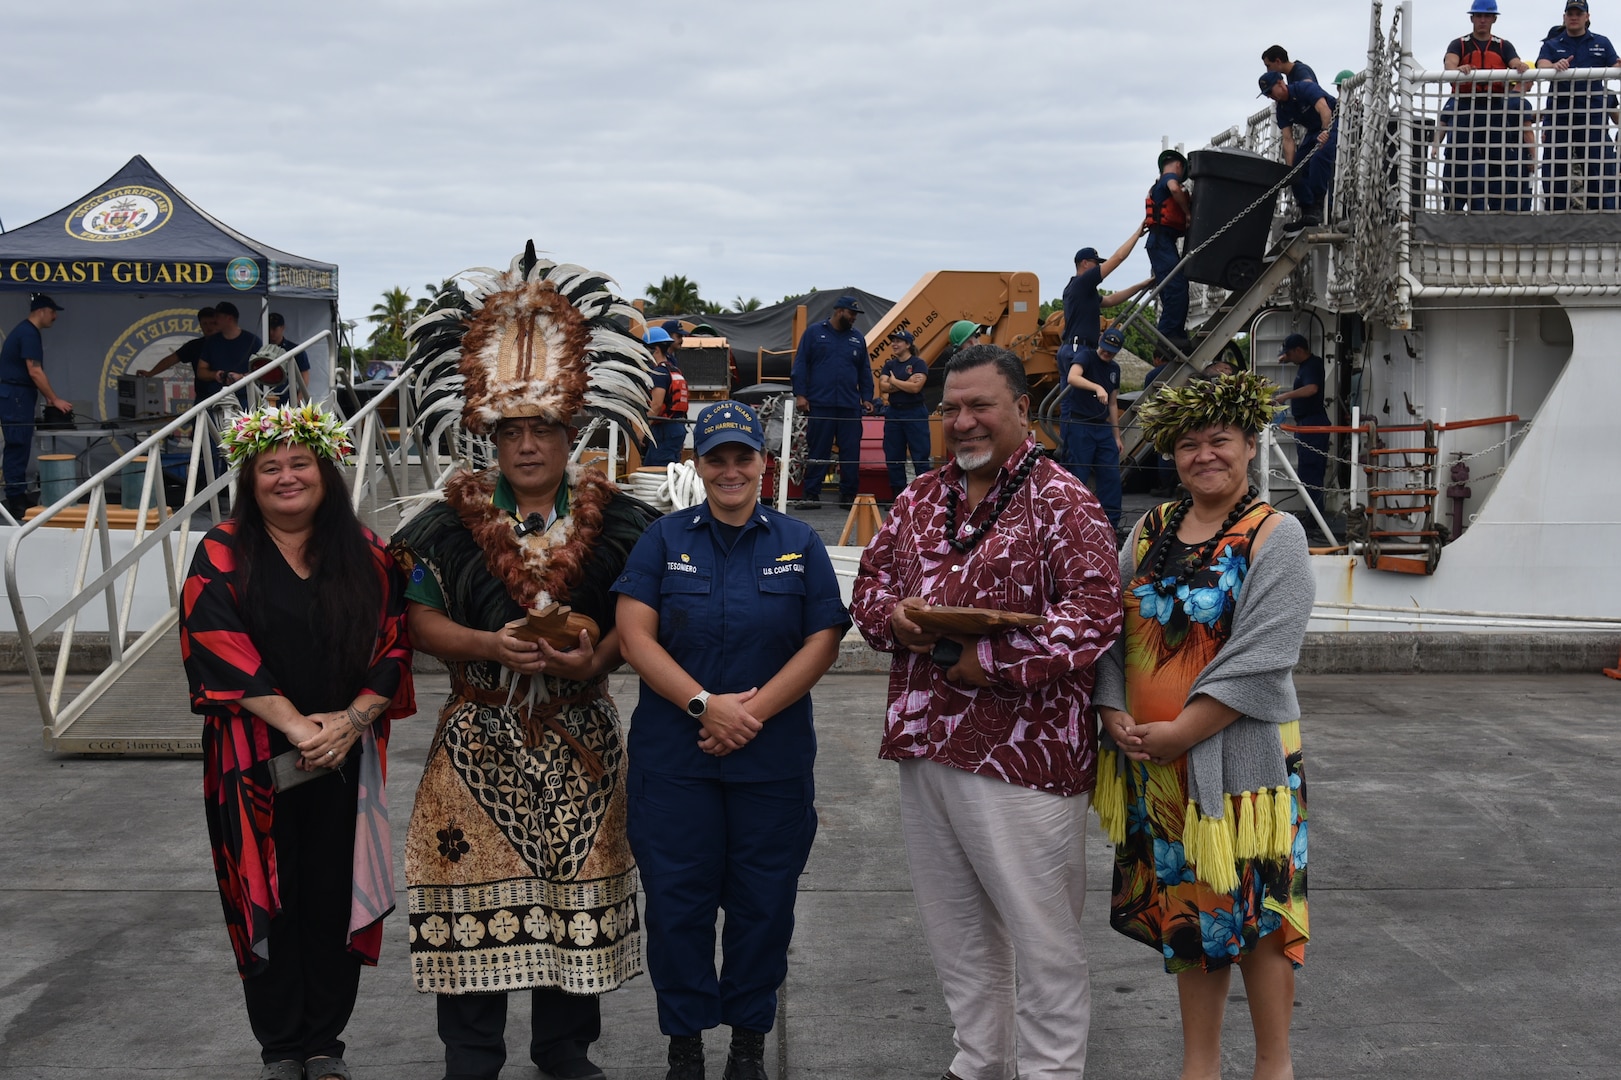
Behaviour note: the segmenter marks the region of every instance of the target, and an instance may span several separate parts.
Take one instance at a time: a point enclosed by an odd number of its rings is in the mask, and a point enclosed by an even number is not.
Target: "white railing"
[[[23,657],[35,689],[47,748],[175,625],[194,515],[205,512],[215,524],[220,519],[218,498],[232,482],[234,469],[215,476],[213,411],[239,393],[251,394],[285,379],[296,397],[300,389],[295,361],[312,346],[332,336],[325,330],[233,384],[218,391],[160,427],[131,449],[20,526],[12,537],[5,559],[5,584]],[[84,518],[68,599],[36,621],[28,619],[18,576],[19,557],[61,544],[65,534],[52,522],[83,503]],[[84,687],[68,697],[65,688],[82,612],[99,598],[105,606],[109,665]],[[127,641],[139,574],[149,555],[161,548],[168,609],[132,641]],[[124,469],[143,454],[146,458],[132,532],[116,530],[120,548],[126,535],[131,539],[129,549],[115,556],[108,495],[108,481],[128,482]],[[166,441],[189,426],[193,434],[182,506],[170,511],[165,494],[162,448]],[[39,652],[52,634],[60,635],[54,667],[47,679]]]

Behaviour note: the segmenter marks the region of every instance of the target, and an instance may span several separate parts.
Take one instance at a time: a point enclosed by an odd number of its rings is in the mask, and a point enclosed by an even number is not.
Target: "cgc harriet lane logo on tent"
[[[172,215],[173,205],[168,195],[162,191],[143,186],[126,186],[108,190],[91,197],[73,209],[65,223],[66,233],[78,239],[95,242],[127,240],[150,234],[168,222]]]

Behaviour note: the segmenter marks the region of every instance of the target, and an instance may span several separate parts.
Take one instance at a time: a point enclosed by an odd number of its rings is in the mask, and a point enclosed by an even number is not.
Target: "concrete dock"
[[[1294,1059],[1299,1077],[1462,1078],[1616,1078],[1621,1006],[1614,927],[1621,904],[1621,684],[1600,675],[1301,675],[1311,819],[1312,946],[1298,980]],[[44,752],[27,677],[4,675],[0,689],[0,1080],[230,1080],[257,1076],[257,1060],[225,934],[205,837],[198,761],[72,758]],[[800,892],[797,932],[780,1024],[767,1050],[777,1080],[937,1079],[951,1059],[951,1029],[917,925],[897,820],[894,766],[875,759],[885,682],[878,674],[829,675],[817,689],[819,836]],[[1092,1021],[1088,1078],[1176,1077],[1180,1053],[1175,988],[1156,955],[1107,928],[1110,851],[1094,827],[1089,840]],[[437,1080],[442,1071],[432,1001],[409,988],[403,915],[390,917],[381,967],[364,972],[346,1058],[364,1080]],[[613,1080],[658,1080],[665,1069],[650,985],[644,976],[604,999],[605,1034],[594,1055]],[[389,793],[399,847],[445,678],[419,675],[420,716],[395,726]],[[1249,1021],[1237,978],[1226,1025],[1227,1077],[1249,1076]],[[506,1080],[536,1077],[527,1059],[527,1007],[513,1003]],[[615,694],[628,717],[637,692],[634,679],[616,677]],[[724,1062],[724,1030],[710,1033],[711,1078]]]

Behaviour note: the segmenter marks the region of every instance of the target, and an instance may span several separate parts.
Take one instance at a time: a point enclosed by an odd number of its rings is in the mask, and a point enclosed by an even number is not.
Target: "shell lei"
[[[1238,888],[1243,863],[1250,860],[1279,861],[1292,856],[1291,791],[1286,784],[1275,788],[1224,794],[1222,816],[1213,818],[1202,813],[1194,799],[1186,803],[1182,834],[1184,857],[1198,879],[1223,894]],[[1117,847],[1126,841],[1127,816],[1125,771],[1129,761],[1116,748],[1099,748],[1097,783],[1093,792],[1093,807],[1111,843]],[[1280,726],[1284,742],[1299,748],[1298,721]]]
[[[493,503],[496,471],[460,472],[445,483],[445,499],[474,537],[492,575],[503,582],[511,598],[525,610],[551,601],[566,602],[572,587],[582,579],[590,551],[603,527],[603,509],[618,490],[598,469],[572,464],[566,474],[570,489],[570,514],[558,519],[545,533],[518,538],[508,513]]]

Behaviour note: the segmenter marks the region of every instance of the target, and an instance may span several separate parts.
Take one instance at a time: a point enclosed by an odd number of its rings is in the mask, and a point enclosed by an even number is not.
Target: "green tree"
[[[367,318],[375,327],[370,339],[374,344],[384,337],[393,337],[403,342],[405,330],[413,320],[415,305],[410,295],[404,288],[396,287],[384,292],[382,302],[374,304]]]
[[[739,295],[733,301],[731,311],[735,313],[743,313],[757,311],[762,307],[762,301],[757,297],[752,297],[746,301]]]
[[[647,314],[672,316],[689,313],[706,313],[707,308],[701,296],[699,284],[681,275],[671,275],[663,278],[659,284],[646,286],[646,298]]]

